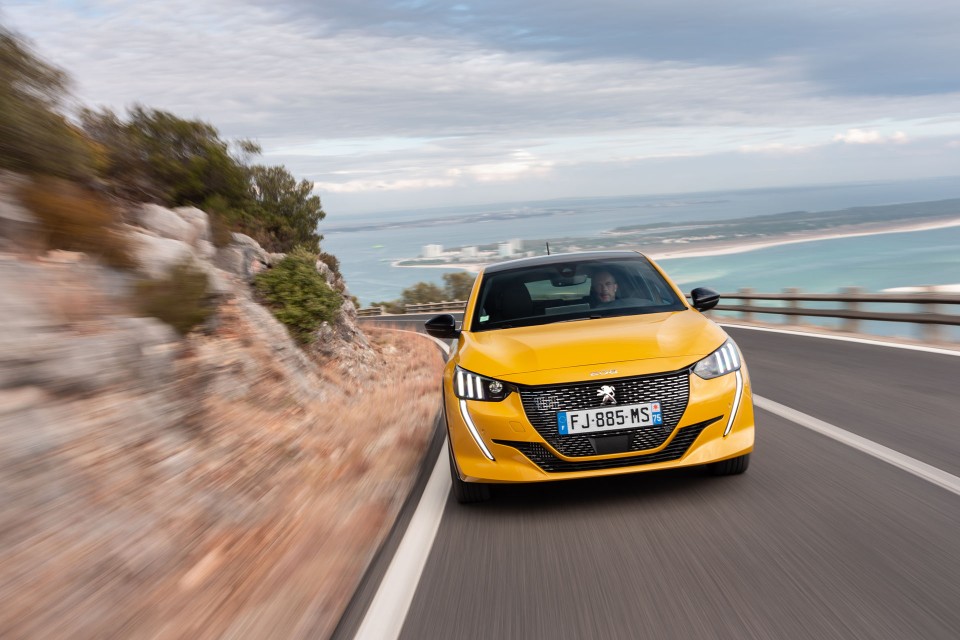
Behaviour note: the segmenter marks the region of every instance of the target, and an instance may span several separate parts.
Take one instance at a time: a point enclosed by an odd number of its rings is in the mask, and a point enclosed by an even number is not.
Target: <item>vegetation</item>
[[[118,216],[109,202],[90,189],[64,179],[38,175],[19,190],[19,198],[34,214],[40,222],[41,250],[58,249],[84,252],[100,258],[110,266],[128,269],[136,266],[124,238],[117,229]]]
[[[403,313],[408,305],[457,300],[466,300],[470,295],[476,276],[467,272],[455,272],[443,274],[444,286],[442,288],[435,284],[426,282],[419,282],[414,285],[403,290],[400,300],[373,302],[371,306],[382,306],[387,313]]]
[[[306,248],[298,247],[272,268],[255,276],[255,285],[259,293],[278,319],[288,327],[294,337],[302,344],[309,344],[315,340],[314,333],[322,323],[332,321],[342,302],[342,297],[328,286],[324,278],[316,270],[316,255]]]
[[[0,168],[26,174],[42,174],[71,179],[84,179],[92,174],[92,153],[81,132],[68,122],[62,112],[63,102],[68,93],[69,82],[65,73],[38,58],[22,40],[0,24]]]
[[[254,206],[250,207],[259,226],[255,231],[260,244],[269,251],[288,251],[294,246],[301,245],[317,254],[321,237],[317,232],[317,225],[325,216],[318,196],[312,195],[312,184],[305,180],[299,182],[283,167],[258,166],[250,167],[250,178]]]
[[[258,145],[246,139],[229,144],[211,124],[136,105],[123,118],[109,110],[82,110],[78,124],[72,124],[63,113],[70,84],[65,73],[41,60],[20,38],[0,25],[0,168],[30,175],[63,178],[98,190],[115,199],[130,202],[150,202],[172,207],[194,205],[210,213],[215,245],[223,246],[229,242],[231,229],[249,234],[270,252],[288,252],[300,245],[314,252],[320,252],[317,225],[325,216],[319,197],[312,194],[312,184],[305,180],[297,181],[285,167],[254,165],[249,160],[261,152]]]
[[[477,275],[467,272],[453,272],[442,275],[445,284],[444,293],[446,300],[467,300],[471,292]]]
[[[160,319],[173,327],[183,336],[205,321],[213,312],[209,297],[209,279],[206,273],[196,266],[188,259],[173,266],[165,278],[157,280],[144,280],[137,284],[137,305],[142,313]]]

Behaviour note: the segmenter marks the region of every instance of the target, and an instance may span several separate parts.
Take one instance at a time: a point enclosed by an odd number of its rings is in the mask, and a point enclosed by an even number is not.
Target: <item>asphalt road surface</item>
[[[960,495],[772,412],[756,409],[757,443],[748,472],[740,476],[713,478],[694,470],[645,473],[594,480],[497,487],[491,502],[465,507],[449,499],[399,637],[412,640],[431,638],[829,638],[960,639]],[[857,435],[951,475],[960,475],[960,357],[800,336],[728,328],[745,355],[756,394]]]

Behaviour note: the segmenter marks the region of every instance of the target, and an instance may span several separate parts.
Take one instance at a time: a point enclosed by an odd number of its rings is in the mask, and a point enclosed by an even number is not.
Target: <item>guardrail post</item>
[[[796,325],[800,324],[801,316],[792,314],[787,316],[787,324]],[[791,287],[789,288],[784,288],[783,291],[786,297],[799,294],[801,289]],[[794,310],[799,310],[799,301],[794,299],[787,299],[787,308]]]
[[[853,333],[859,333],[860,327],[860,319],[847,318],[842,321],[842,330]],[[854,287],[844,287],[840,289],[841,296],[855,296],[865,291],[860,287],[852,286]],[[860,311],[860,301],[851,298],[845,301],[845,309],[852,312]]]
[[[929,323],[931,324],[922,324],[920,332],[922,340],[931,343],[937,343],[945,340],[944,325]],[[941,311],[941,305],[933,302],[929,302],[920,305],[920,313],[923,314],[935,315]],[[935,290],[931,287],[924,288],[931,292]]]
[[[752,322],[754,318],[752,312],[748,311],[741,311],[740,316],[743,321]],[[755,291],[751,288],[740,288],[737,293],[748,295]],[[753,303],[751,300],[744,298],[739,298],[741,306],[749,306]]]

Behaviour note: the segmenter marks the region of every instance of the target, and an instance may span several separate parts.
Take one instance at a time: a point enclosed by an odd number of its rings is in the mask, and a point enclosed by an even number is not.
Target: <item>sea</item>
[[[400,298],[403,289],[423,280],[443,286],[442,275],[458,268],[394,267],[392,261],[420,256],[425,245],[438,244],[446,248],[521,240],[526,247],[561,238],[597,238],[615,227],[650,223],[708,221],[797,211],[816,212],[858,207],[960,198],[960,176],[930,179],[638,196],[590,197],[360,214],[342,218],[330,211],[320,227],[323,249],[337,256],[349,290],[365,306],[373,302]],[[859,287],[871,293],[891,288],[959,284],[960,280],[960,226],[942,229],[833,239],[777,246],[732,254],[657,260],[684,291],[703,285],[724,293],[748,287],[758,292],[778,292],[791,287],[807,292],[834,293],[845,287]]]

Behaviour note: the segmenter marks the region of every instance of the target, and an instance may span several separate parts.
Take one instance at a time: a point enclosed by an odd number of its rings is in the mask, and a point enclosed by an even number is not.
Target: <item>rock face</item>
[[[389,351],[372,343],[356,326],[353,305],[346,301],[335,323],[323,327],[311,352],[299,348],[269,310],[257,303],[249,281],[281,258],[238,233],[229,247],[213,249],[206,213],[192,208],[139,207],[128,216],[127,236],[139,263],[140,274],[105,268],[83,253],[17,251],[35,223],[0,184],[0,218],[17,224],[0,222],[0,455],[0,637],[325,637],[331,630],[410,485],[428,436],[436,406],[440,358],[428,347],[429,364],[410,367],[411,346]],[[201,329],[183,337],[162,321],[136,313],[137,281],[160,276],[181,260],[189,260],[209,274],[216,313]],[[431,374],[397,397],[375,395],[411,384],[422,369]],[[383,366],[392,358],[398,362],[390,379]],[[335,286],[337,281],[321,262],[320,272]],[[364,387],[363,376],[388,382]]]

